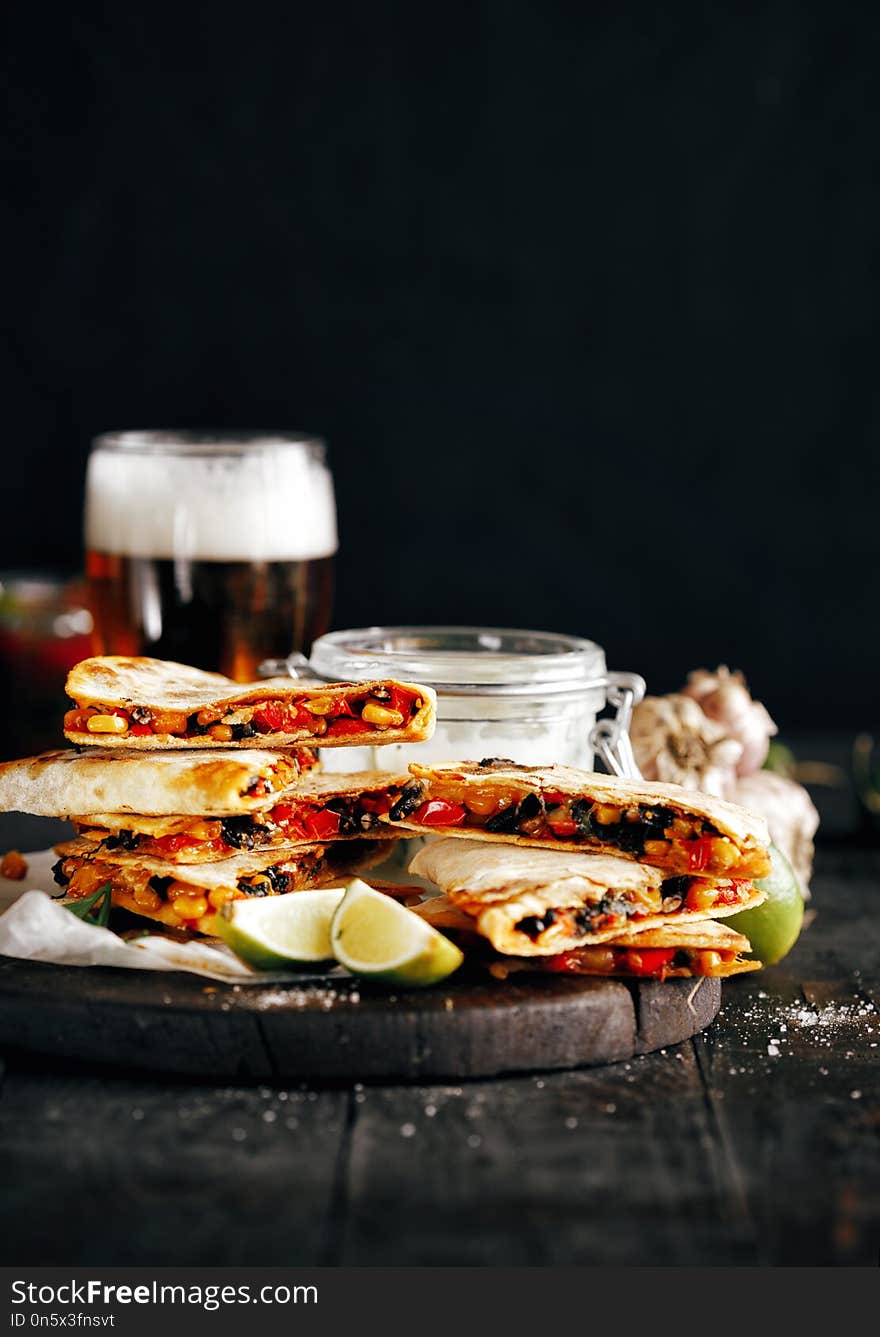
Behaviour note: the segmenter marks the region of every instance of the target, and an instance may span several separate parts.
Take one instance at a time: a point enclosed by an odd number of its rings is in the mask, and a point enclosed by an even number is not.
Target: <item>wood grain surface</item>
[[[442,989],[394,991],[337,976],[294,985],[214,985],[192,975],[67,967],[0,958],[0,1045],[7,1049],[191,1076],[243,1079],[259,1077],[341,1079],[472,1077],[611,1062],[680,1041],[709,1024],[718,1011],[722,992],[719,980],[676,980],[662,984],[553,975],[515,976],[502,984],[475,970],[458,972]]]

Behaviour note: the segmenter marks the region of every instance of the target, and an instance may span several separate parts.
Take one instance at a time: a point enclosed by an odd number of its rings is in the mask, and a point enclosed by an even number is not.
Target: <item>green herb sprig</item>
[[[108,881],[91,894],[78,900],[66,900],[61,902],[67,910],[84,922],[103,928],[108,926],[112,901],[112,884]]]

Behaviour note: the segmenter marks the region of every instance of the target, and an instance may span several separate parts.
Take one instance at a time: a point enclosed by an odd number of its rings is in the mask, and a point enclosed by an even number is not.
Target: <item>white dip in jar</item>
[[[545,632],[492,628],[396,626],[333,632],[315,641],[309,662],[313,674],[328,681],[354,681],[389,677],[430,685],[438,694],[438,716],[435,734],[429,742],[371,747],[322,749],[321,756],[324,771],[405,770],[409,762],[480,760],[486,757],[505,757],[524,764],[560,763],[593,770],[594,756],[590,735],[598,713],[606,704],[606,663],[603,648],[588,640]]]

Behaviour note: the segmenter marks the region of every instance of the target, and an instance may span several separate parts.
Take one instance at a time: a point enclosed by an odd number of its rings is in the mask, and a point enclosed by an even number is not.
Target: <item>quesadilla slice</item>
[[[409,871],[435,882],[453,906],[473,919],[478,933],[489,940],[496,951],[509,956],[555,956],[583,946],[606,942],[631,933],[668,924],[723,917],[761,903],[766,897],[747,879],[713,879],[686,874],[665,878],[660,870],[612,856],[500,846],[480,841],[455,841],[446,839],[423,846],[409,865]]]
[[[413,907],[417,914],[435,927],[451,936],[499,980],[520,972],[540,972],[666,980],[670,978],[723,978],[760,969],[761,962],[742,958],[751,948],[748,938],[722,923],[712,920],[669,923],[610,939],[600,944],[580,947],[552,956],[509,957],[494,952],[487,941],[480,938],[472,918],[453,907],[446,897],[440,896]]]
[[[166,752],[143,756],[120,749],[58,750],[0,765],[0,811],[19,811],[48,816],[85,818],[100,813],[156,815],[171,813],[193,816],[227,816],[258,811],[272,805],[309,770],[315,767],[318,761],[312,749],[302,748],[284,752],[261,749],[231,749],[187,754]]]
[[[305,777],[270,806],[254,812],[215,818],[200,816],[150,816],[113,813],[74,815],[71,819],[84,841],[83,847],[118,859],[125,855],[167,859],[173,862],[190,863],[217,861],[244,850],[267,850],[315,842],[355,840],[366,835],[378,840],[398,839],[399,831],[379,819],[394,805],[409,777],[406,773],[395,775],[378,772],[335,773]]]
[[[561,766],[531,767],[493,758],[477,763],[468,762],[430,766],[411,764],[412,779],[386,820],[415,831],[554,849],[610,854],[680,874],[759,878],[769,873],[769,832],[764,819],[734,804],[673,785],[621,779]]]
[[[323,683],[280,677],[244,684],[185,665],[144,657],[106,656],[82,660],[69,673],[65,690],[75,705],[64,716],[64,735],[75,744],[118,746],[142,750],[192,748],[222,748],[241,741],[250,747],[286,747],[300,742],[327,747],[415,742],[430,738],[434,730],[435,696],[430,688],[394,680],[373,680],[357,683]]]
[[[369,840],[288,848],[267,853],[240,853],[222,861],[187,865],[133,855],[126,859],[88,853],[79,839],[56,847],[59,859],[53,868],[54,881],[65,889],[66,899],[77,900],[90,895],[109,882],[112,905],[176,928],[211,934],[213,915],[228,901],[251,896],[279,895],[327,885],[381,862],[387,854],[387,842]]]

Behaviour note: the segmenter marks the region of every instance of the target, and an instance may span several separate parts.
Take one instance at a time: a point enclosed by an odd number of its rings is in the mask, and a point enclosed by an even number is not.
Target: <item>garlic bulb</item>
[[[647,697],[634,708],[630,731],[636,761],[645,779],[674,783],[724,798],[735,783],[737,766],[742,756],[743,746],[739,740],[727,736],[724,728],[706,716],[698,703],[689,696],[675,694],[664,697]]]
[[[706,716],[720,725],[728,737],[737,739],[742,745],[742,751],[736,766],[736,774],[741,777],[759,771],[767,757],[770,738],[777,733],[777,726],[761,703],[753,700],[741,671],[732,673],[724,664],[713,673],[701,668],[689,673],[687,684],[682,690],[683,694],[697,701]]]
[[[772,840],[787,857],[797,875],[805,896],[809,896],[809,882],[812,871],[814,848],[813,838],[819,825],[819,815],[805,788],[793,780],[772,771],[761,771],[739,779],[729,796],[734,801],[763,815],[768,823]]]

